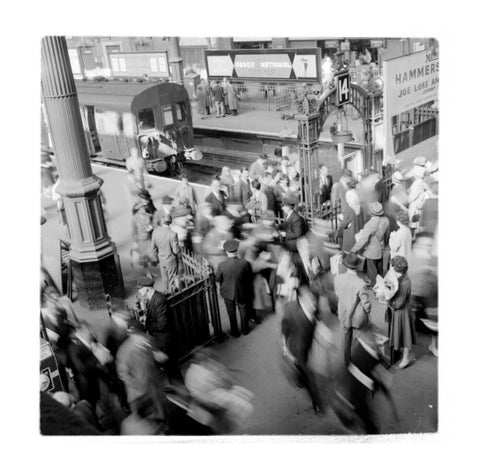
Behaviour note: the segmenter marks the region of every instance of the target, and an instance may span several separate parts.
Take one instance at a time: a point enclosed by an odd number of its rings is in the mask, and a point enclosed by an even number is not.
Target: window
[[[150,58],[150,67],[152,72],[158,72],[157,59],[155,58]]]
[[[185,121],[187,117],[186,113],[185,104],[186,103],[182,102],[176,104],[176,113],[177,119],[180,123],[181,122]]]
[[[172,125],[174,122],[173,114],[171,105],[164,105],[166,106],[162,106],[162,110],[164,126]]]
[[[119,72],[120,69],[119,65],[118,58],[114,57],[112,59],[111,57],[111,62],[112,68],[114,72]]]
[[[126,65],[125,58],[119,58],[120,71],[122,72],[126,72]]]
[[[153,109],[149,108],[150,109],[144,109],[139,111],[138,114],[139,129],[143,131],[148,130],[155,128],[155,121]]]

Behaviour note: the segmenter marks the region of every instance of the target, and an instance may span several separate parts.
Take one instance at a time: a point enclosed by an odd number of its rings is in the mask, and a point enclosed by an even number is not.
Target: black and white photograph
[[[41,236],[40,387],[41,395],[40,428],[43,435],[362,435],[436,432],[438,427],[438,231],[439,43],[435,38],[183,37],[46,36],[41,39],[42,128],[41,153]]]
[[[20,4],[4,9],[4,48],[2,56],[3,248],[2,426],[5,440],[1,471],[137,472],[161,470],[201,473],[222,470],[230,472],[383,471],[471,471],[478,441],[478,355],[477,182],[480,169],[476,149],[477,96],[476,14],[467,2],[446,6],[433,2],[303,2],[295,4],[267,1],[102,2],[45,0],[32,5]]]

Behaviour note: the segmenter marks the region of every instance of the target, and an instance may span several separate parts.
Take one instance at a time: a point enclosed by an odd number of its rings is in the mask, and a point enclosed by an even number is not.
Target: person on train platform
[[[355,243],[355,236],[360,232],[364,225],[364,212],[358,194],[355,189],[349,189],[346,193],[347,208],[337,230],[337,243],[340,244],[342,251],[346,252],[351,250]]]
[[[259,217],[260,214],[268,210],[268,199],[264,192],[261,191],[261,183],[257,180],[253,180],[251,184],[252,197],[248,203],[247,202],[246,208],[253,217],[254,218]]]
[[[274,183],[272,177],[272,172],[265,171],[263,175],[260,179],[261,188],[261,192],[263,192],[267,198],[267,209],[274,212],[277,210],[276,203],[276,197],[274,191]]]
[[[210,115],[211,101],[211,89],[210,84],[204,79],[206,78],[202,78],[200,83],[203,87],[203,88],[205,95],[205,103],[206,115]]]
[[[161,198],[161,203],[156,210],[153,215],[152,222],[154,229],[158,226],[163,224],[167,221],[170,222],[170,214],[172,210],[174,201],[172,197],[166,195]]]
[[[152,235],[152,249],[157,258],[160,269],[163,286],[167,292],[176,284],[179,270],[179,264],[178,260],[180,255],[181,247],[179,242],[177,233],[170,229],[169,224],[165,223],[156,227]]]
[[[225,117],[225,113],[224,94],[222,84],[221,86],[220,81],[216,81],[215,85],[212,90],[215,104],[216,108],[216,118]]]
[[[219,176],[215,176],[212,181],[210,188],[204,200],[211,205],[211,212],[213,216],[217,216],[223,214],[226,208],[226,196],[221,187],[221,182]]]
[[[224,77],[221,84],[223,91],[223,96],[225,108],[225,111],[226,115],[232,115],[230,108],[229,104],[230,105],[228,93],[228,82],[226,77]]]
[[[240,173],[240,177],[238,181],[234,183],[233,190],[233,200],[237,202],[241,202],[244,208],[249,201],[252,195],[252,192],[250,187],[249,176],[249,171],[246,167],[242,168]]]
[[[182,251],[193,252],[192,231],[194,227],[193,218],[190,207],[184,206],[178,206],[172,210],[171,216],[172,222],[170,225],[170,229],[176,233],[177,233],[179,244],[182,250]]]
[[[175,190],[173,199],[176,205],[182,202],[188,201],[188,203],[192,210],[192,215],[195,216],[196,210],[198,203],[198,199],[194,187],[189,183],[188,179],[188,175],[184,170],[180,175],[180,184]]]
[[[128,189],[132,199],[135,200],[140,190],[145,189],[149,187],[146,182],[145,177],[147,173],[145,162],[142,156],[140,156],[137,147],[130,147],[130,156],[126,159],[127,179],[127,183]]]
[[[148,277],[152,277],[152,268],[156,263],[156,258],[153,253],[151,244],[152,240],[153,225],[152,224],[152,215],[147,211],[148,204],[146,204],[142,201],[138,201],[133,207],[132,232],[132,239],[134,243],[132,248],[131,255],[132,258],[145,269],[145,273]]]
[[[227,200],[232,200],[233,196],[233,192],[234,180],[232,176],[230,168],[227,166],[223,166],[221,172],[220,177],[220,181],[221,187],[224,192],[226,195]]]
[[[392,182],[393,186],[389,194],[389,198],[385,208],[385,211],[387,215],[395,216],[399,211],[408,211],[408,194],[405,185],[405,179],[400,171],[395,171],[392,175]]]
[[[233,115],[233,116],[237,116],[238,114],[238,99],[239,97],[235,91],[233,86],[230,81],[226,80],[225,84],[224,85],[224,90],[226,98],[228,104],[227,109],[227,114],[228,112],[228,108]]]
[[[285,242],[288,249],[293,252],[297,253],[297,247],[296,243],[298,238],[305,236],[308,231],[308,227],[306,221],[298,213],[295,209],[295,207],[298,203],[298,199],[296,195],[290,192],[285,194],[282,204],[282,210],[285,216],[285,220],[279,227],[281,235],[285,238]]]
[[[320,162],[319,167],[320,176],[319,174],[320,183],[319,181],[320,195],[320,205],[330,200],[333,183],[332,176],[328,174],[328,167],[324,164]]]
[[[200,116],[201,119],[205,119],[207,114],[206,101],[206,91],[203,83],[201,81],[198,85],[196,89],[195,95],[197,106],[197,111]]]
[[[353,178],[353,175],[351,171],[347,169],[343,169],[338,182],[334,183],[331,190],[331,199],[332,205],[336,205],[337,201],[340,201],[341,208],[340,213],[343,215],[347,209],[346,193],[350,188],[350,183]]]
[[[257,157],[257,159],[251,165],[249,171],[249,175],[250,181],[256,180],[260,180],[264,173],[267,160],[267,156],[264,152]]]
[[[246,336],[249,332],[248,319],[252,312],[251,303],[253,296],[253,275],[251,266],[249,262],[243,259],[239,259],[237,255],[239,244],[237,240],[229,239],[222,245],[227,257],[228,258],[218,265],[216,273],[216,280],[220,285],[220,294],[224,300],[230,323],[230,335],[237,338],[241,335],[238,325],[236,314],[236,307],[238,306],[240,314],[240,324],[241,332]]]
[[[227,216],[232,220],[232,231],[233,237],[237,239],[241,239],[245,223],[246,224],[250,224],[251,220],[250,214],[245,210],[240,202],[228,202],[225,214]]]
[[[227,215],[218,215],[213,218],[213,227],[206,235],[202,242],[202,253],[206,259],[210,262],[213,267],[214,271],[216,271],[219,264],[226,259],[225,253],[223,247],[224,242],[233,238],[232,229],[232,221]]]

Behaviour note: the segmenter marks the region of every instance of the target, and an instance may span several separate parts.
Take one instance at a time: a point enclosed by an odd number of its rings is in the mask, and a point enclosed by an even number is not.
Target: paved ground
[[[306,435],[323,434],[336,434],[343,435],[348,433],[329,409],[325,417],[321,418],[314,415],[305,391],[291,385],[286,380],[279,363],[280,344],[279,335],[279,318],[271,314],[246,337],[231,339],[214,347],[240,384],[251,390],[255,395],[255,413],[239,433],[252,434],[275,434],[279,435],[298,434]],[[374,401],[382,430],[389,433],[412,432],[435,432],[437,423],[437,361],[427,350],[428,338],[420,333],[415,349],[416,363],[408,369],[394,373],[393,392],[401,420],[396,426],[389,419],[388,412],[382,397],[378,396]],[[106,197],[108,214],[107,228],[118,249],[127,293],[127,302],[131,300],[139,273],[130,265],[128,255],[131,246],[130,233],[130,211],[124,189],[125,171],[94,166],[94,172],[104,180],[103,190]],[[54,278],[58,278],[59,257],[58,238],[60,231],[54,203],[46,198],[41,199],[48,220],[42,227],[42,242],[43,262]],[[172,190],[176,181],[151,176],[153,200]],[[79,315],[93,321],[101,332],[109,322],[106,311],[89,312],[76,305]],[[380,331],[385,331],[382,308],[376,305],[373,318]],[[221,303],[223,329],[228,329],[224,307]]]

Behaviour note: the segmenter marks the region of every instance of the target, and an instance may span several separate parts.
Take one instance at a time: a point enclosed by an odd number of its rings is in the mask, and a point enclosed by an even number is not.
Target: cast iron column
[[[59,174],[59,183],[57,191],[63,199],[70,237],[70,259],[72,263],[73,276],[81,305],[93,309],[105,307],[104,296],[106,292],[116,299],[124,298],[124,288],[120,265],[115,245],[108,235],[99,193],[103,181],[93,174],[84,134],[75,84],[72,72],[65,37],[49,36],[42,39],[42,69],[41,74],[42,92]]]
[[[170,65],[172,69],[172,75],[173,81],[179,83],[183,84],[183,60],[181,56],[180,50],[179,39],[178,37],[171,37],[170,39],[172,56],[169,60]]]

